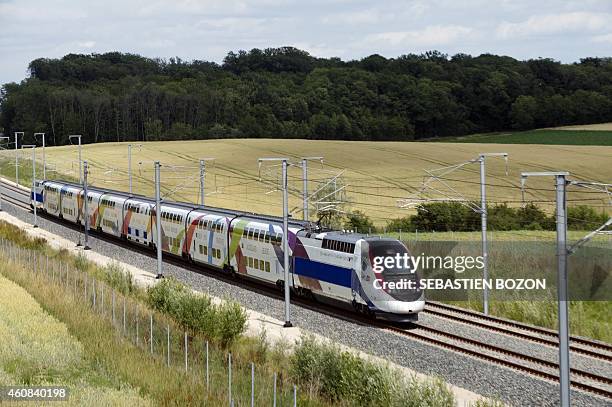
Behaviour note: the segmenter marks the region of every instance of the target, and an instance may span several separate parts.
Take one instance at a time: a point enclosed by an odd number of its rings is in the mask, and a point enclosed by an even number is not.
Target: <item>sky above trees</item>
[[[75,0],[0,0],[0,83],[19,81],[26,77],[28,64],[34,59],[42,57],[55,58],[71,53],[101,53],[111,51],[131,52],[150,57],[196,59],[221,62],[229,50],[260,48],[288,45],[297,47],[320,57],[336,56],[346,60],[360,58],[376,53],[390,57],[436,49],[448,54],[465,53],[476,55],[490,53],[512,56],[519,59],[546,57],[566,62],[574,62],[584,57],[609,56],[612,48],[612,1],[608,0],[461,0],[390,0],[386,1],[316,0],[307,1],[289,0],[108,0],[100,3]]]

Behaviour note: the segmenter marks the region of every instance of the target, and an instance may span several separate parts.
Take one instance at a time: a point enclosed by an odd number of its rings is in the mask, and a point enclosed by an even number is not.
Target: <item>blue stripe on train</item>
[[[308,277],[329,283],[338,285],[349,288],[351,287],[351,278],[352,270],[350,269],[322,263],[303,258],[296,257],[294,260],[294,273],[298,275]]]

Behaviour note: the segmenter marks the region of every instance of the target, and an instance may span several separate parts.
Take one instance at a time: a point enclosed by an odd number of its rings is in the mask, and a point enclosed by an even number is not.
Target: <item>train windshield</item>
[[[376,241],[369,241],[370,256],[373,266],[378,264],[384,268],[383,275],[395,275],[414,274],[413,262],[410,254],[404,245],[400,241],[386,240],[380,240]]]
[[[369,258],[373,267],[382,266],[381,276],[383,281],[388,282],[397,282],[409,280],[413,282],[415,288],[411,289],[407,288],[390,288],[385,290],[390,296],[399,301],[416,301],[421,297],[422,293],[418,287],[419,283],[419,277],[415,270],[412,258],[408,250],[401,242],[392,240],[373,240],[368,242],[369,246]]]

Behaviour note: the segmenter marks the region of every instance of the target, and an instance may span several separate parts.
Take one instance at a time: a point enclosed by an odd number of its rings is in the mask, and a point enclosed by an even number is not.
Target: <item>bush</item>
[[[245,310],[235,301],[226,301],[217,306],[214,307],[214,320],[216,329],[215,332],[215,336],[221,347],[226,348],[232,344],[246,329],[247,316]]]
[[[103,275],[103,279],[112,287],[118,290],[124,294],[128,294],[133,293],[136,289],[131,274],[125,270],[117,263],[112,262],[102,269]]]
[[[400,230],[406,232],[414,232],[413,216],[405,216],[407,217],[398,218],[391,220],[387,222],[386,229],[391,232],[399,231]]]
[[[435,202],[433,203],[425,204],[418,207],[417,214],[413,217],[412,222],[414,228],[420,231],[473,231],[478,229],[480,224],[480,215],[460,202]]]
[[[376,229],[373,223],[369,217],[360,211],[356,211],[347,215],[347,219],[344,224],[344,228],[348,230],[352,230],[358,233],[372,233],[376,231]]]
[[[528,230],[555,230],[555,221],[554,216],[547,216],[545,212],[534,204],[530,203],[522,207],[517,210],[517,216],[520,228]]]
[[[398,405],[419,406],[433,405],[440,406],[454,406],[454,397],[448,388],[440,381],[435,381],[428,383],[419,382],[413,379],[407,380],[403,377],[401,372],[367,361],[352,353],[340,350],[336,345],[319,343],[309,336],[300,340],[290,360],[290,371],[294,379],[313,396],[318,395],[326,398],[333,402],[343,401],[350,405],[369,406],[394,406]]]
[[[516,209],[508,207],[507,204],[501,204],[488,207],[488,228],[497,231],[503,231],[516,230],[520,229],[519,221],[518,221]]]
[[[567,211],[568,221],[568,229],[573,230],[590,230],[598,228],[606,222],[609,217],[605,214],[599,214],[591,207],[583,205],[572,207],[568,207]]]
[[[462,203],[456,202],[435,202],[419,206],[416,215],[393,220],[388,223],[389,230],[396,231],[400,229],[404,231],[412,231],[417,230],[427,232],[438,231],[442,232],[449,231],[478,231],[481,227],[481,214]],[[524,207],[516,209],[508,207],[505,203],[488,207],[488,226],[490,230],[502,231],[513,230],[555,230],[555,216],[549,216],[535,204],[531,203]],[[577,218],[582,219],[575,222],[576,224],[597,223],[595,219],[600,219],[591,208],[591,212],[582,209],[575,211]],[[476,202],[476,206],[481,205]]]
[[[245,310],[237,303],[229,300],[217,305],[213,304],[209,296],[193,292],[174,278],[167,278],[147,290],[147,302],[154,308],[171,316],[185,329],[195,334],[201,334],[214,341],[224,348],[228,347],[245,331],[247,318]]]

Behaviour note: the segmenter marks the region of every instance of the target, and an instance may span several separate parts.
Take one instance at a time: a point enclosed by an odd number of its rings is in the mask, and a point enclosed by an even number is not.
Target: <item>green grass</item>
[[[440,139],[432,139],[427,141],[463,143],[481,143],[504,144],[529,144],[552,145],[571,145],[594,146],[612,146],[612,131],[574,130],[565,130],[543,129],[518,132],[506,132],[479,134]]]

